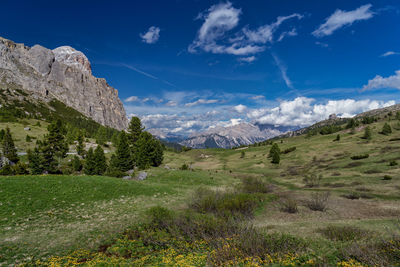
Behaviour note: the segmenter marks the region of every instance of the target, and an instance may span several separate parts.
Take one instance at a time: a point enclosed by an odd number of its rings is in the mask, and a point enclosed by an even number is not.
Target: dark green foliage
[[[12,167],[15,175],[25,175],[29,174],[28,167],[26,164],[20,161],[18,163],[13,166]]]
[[[400,111],[397,111],[396,114],[396,119],[399,120],[400,120]]]
[[[97,132],[96,135],[96,140],[97,144],[102,145],[104,145],[107,141],[108,140],[106,128],[104,127],[99,127]]]
[[[72,161],[72,167],[75,172],[80,172],[82,170],[83,166],[81,161],[79,157],[75,155]]]
[[[2,144],[2,149],[4,157],[5,157],[9,160],[14,163],[17,163],[19,160],[12,136],[9,128],[7,127],[3,137]]]
[[[4,176],[8,176],[15,175],[13,168],[10,164],[6,163],[8,164],[5,164],[0,170],[0,175]]]
[[[375,122],[378,120],[374,117],[370,117],[366,116],[362,118],[362,123],[365,124],[370,124]]]
[[[391,126],[387,123],[385,123],[382,129],[381,134],[388,135],[390,135],[392,132]]]
[[[84,147],[85,147],[84,142],[84,137],[82,133],[80,132],[77,137],[77,141],[78,143],[76,147],[77,154],[81,156],[84,156],[85,152]]]
[[[335,141],[340,141],[341,138],[339,133],[336,137]]]
[[[32,138],[28,135],[26,135],[25,141],[29,143],[32,142]]]
[[[61,158],[65,158],[67,151],[68,153],[68,145],[65,139],[66,129],[60,119],[58,119],[50,124],[48,127],[48,133],[45,137],[45,141],[51,148],[53,150],[54,156]]]
[[[271,148],[269,153],[269,157],[271,157],[272,158],[271,163],[278,164],[280,163],[280,152],[281,154],[279,146],[278,147],[277,143],[274,143]]]
[[[389,163],[389,166],[395,166],[399,164],[395,161],[395,160],[391,160]]]
[[[135,145],[135,144],[138,140],[141,134],[144,130],[145,128],[143,127],[141,122],[139,118],[137,117],[132,117],[130,121],[130,123],[128,127],[128,139],[131,146]]]
[[[104,151],[100,145],[98,145],[94,152],[95,168],[94,170],[95,174],[99,175],[103,175],[105,172],[107,168],[107,164],[106,159],[104,152]]]
[[[388,175],[384,175],[383,180],[392,180],[392,176]]]
[[[273,143],[271,149],[270,149],[268,157],[272,157],[275,152],[279,153],[280,155],[280,149],[277,143]]]
[[[359,154],[361,155],[357,155],[351,156],[352,161],[353,160],[357,160],[364,159],[369,157],[369,154]]]
[[[320,129],[319,132],[321,135],[325,135],[334,133],[342,130],[341,126],[335,125],[327,125],[329,126],[325,126]]]
[[[245,152],[243,151],[241,151],[241,155],[240,158],[244,158],[245,156]]]
[[[46,139],[42,142],[38,142],[40,154],[41,154],[42,164],[44,171],[45,172],[49,173],[54,174],[58,172],[58,162],[56,158],[56,152],[54,149],[52,144]]]
[[[128,141],[126,133],[123,131],[120,132],[117,147],[115,154],[115,157],[111,160],[112,169],[117,170],[121,172],[125,172],[131,169],[133,169],[133,164],[131,152]]]
[[[296,150],[296,147],[292,147],[288,148],[283,151],[282,150],[282,154],[287,154]]]
[[[371,140],[372,138],[372,132],[369,126],[367,126],[364,131],[364,134],[362,138],[367,140]]]
[[[1,129],[0,132],[0,141],[1,143],[5,134],[5,130],[3,129]]]
[[[157,167],[162,163],[163,157],[163,149],[161,143],[156,139],[148,132],[142,132],[140,136],[135,145],[136,149],[135,154],[136,162],[137,166],[141,169],[145,169],[151,166]]]
[[[42,174],[44,171],[43,160],[40,152],[37,146],[36,148],[32,151],[33,150],[28,150],[28,156],[29,166],[31,174],[37,175],[38,174]]]
[[[353,118],[349,120],[346,126],[346,129],[352,129],[358,126],[359,126],[359,122]]]
[[[95,175],[96,173],[96,161],[94,153],[93,148],[90,148],[87,153],[86,159],[85,160],[84,169],[84,173],[87,175]]]
[[[189,165],[185,163],[178,169],[183,170],[189,170]]]
[[[247,177],[242,179],[242,182],[240,188],[239,186],[240,191],[244,192],[245,193],[269,193],[273,191],[273,186],[270,184],[264,181],[260,178],[251,177]]]

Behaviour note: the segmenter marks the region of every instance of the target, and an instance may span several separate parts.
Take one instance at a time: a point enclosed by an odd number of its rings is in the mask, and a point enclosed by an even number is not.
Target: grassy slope
[[[363,129],[359,128],[357,133],[353,135],[345,131],[340,132],[342,140],[333,143],[337,133],[324,136],[318,135],[307,139],[303,136],[283,139],[283,143],[277,142],[282,150],[296,145],[296,151],[281,156],[281,162],[279,166],[271,164],[267,156],[271,146],[252,147],[245,150],[245,157],[241,158],[241,150],[227,150],[219,149],[193,150],[179,154],[166,152],[164,162],[171,170],[160,168],[150,170],[152,175],[144,182],[126,181],[113,178],[100,177],[34,176],[0,178],[0,255],[8,262],[25,259],[32,255],[41,256],[56,254],[64,254],[79,247],[88,248],[95,248],[102,242],[113,237],[116,233],[141,220],[144,211],[150,206],[161,205],[176,209],[182,209],[186,207],[187,200],[198,186],[225,188],[235,186],[243,176],[260,177],[276,185],[276,193],[281,196],[289,195],[299,202],[299,214],[290,214],[280,211],[278,200],[257,213],[254,224],[260,227],[265,227],[271,231],[286,232],[313,240],[312,245],[317,252],[324,254],[332,251],[333,247],[339,247],[340,243],[327,240],[318,233],[318,229],[329,224],[348,225],[356,225],[374,232],[375,236],[384,235],[396,230],[396,219],[400,214],[400,166],[388,166],[389,160],[396,160],[400,163],[400,141],[389,141],[395,137],[400,137],[400,131],[396,129],[390,137],[378,134],[384,123],[380,122],[371,125],[373,129],[373,139],[369,143],[362,139]],[[309,197],[313,191],[330,190],[331,194],[328,212],[319,212],[311,211],[302,204]],[[303,179],[306,173],[322,174],[323,178],[319,187],[306,188]],[[370,197],[352,201],[341,196],[352,192],[363,193]],[[176,170],[184,163],[192,163],[196,172]],[[350,156],[369,152],[370,158],[356,161],[351,160]],[[384,175],[390,175],[393,180],[386,181],[382,179]],[[397,121],[391,121],[392,128],[397,127]],[[351,166],[356,162],[360,166]]]

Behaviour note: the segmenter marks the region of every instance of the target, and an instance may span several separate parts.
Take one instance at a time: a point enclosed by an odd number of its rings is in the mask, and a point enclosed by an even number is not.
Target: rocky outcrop
[[[48,100],[55,98],[101,124],[121,130],[126,128],[128,124],[128,120],[123,105],[118,96],[118,91],[107,84],[106,80],[101,78],[97,78],[92,75],[90,62],[84,54],[68,46],[64,46],[51,50],[39,45],[28,47],[22,44],[18,44],[6,39],[0,37],[0,89],[11,88],[15,89],[18,88],[34,92],[36,97]]]

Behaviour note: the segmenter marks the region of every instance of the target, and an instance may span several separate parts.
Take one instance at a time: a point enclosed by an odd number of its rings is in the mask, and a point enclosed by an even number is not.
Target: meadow
[[[400,129],[397,120],[389,121],[394,132],[390,135],[380,134],[384,121],[371,123],[372,140],[362,139],[365,125],[358,126],[353,134],[350,129],[331,134],[308,137],[304,135],[274,140],[282,151],[289,149],[287,154],[281,154],[280,164],[272,164],[268,155],[271,145],[254,146],[235,149],[207,149],[182,152],[165,151],[163,166],[148,170],[150,176],[143,182],[96,176],[57,176],[53,175],[0,177],[0,263],[22,263],[44,265],[125,265],[192,266],[223,265],[256,266],[260,265],[283,266],[303,265],[308,266],[328,265],[351,266],[387,265],[400,266],[400,166]],[[190,170],[179,170],[186,164]],[[338,133],[341,140],[335,141]]]

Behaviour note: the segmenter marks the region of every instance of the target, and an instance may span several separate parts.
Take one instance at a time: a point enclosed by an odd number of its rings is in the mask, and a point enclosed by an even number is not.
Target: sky
[[[244,122],[303,127],[324,119],[334,112],[343,117],[348,117],[367,110],[399,103],[400,88],[400,2],[396,0],[363,1],[359,0],[260,0],[246,1],[168,0],[126,1],[67,1],[18,1],[2,0],[0,36],[30,46],[37,44],[53,49],[66,44],[84,53],[90,59],[94,76],[105,78],[112,87],[116,88],[129,116],[139,116],[148,129],[154,128],[166,134],[187,135],[219,126],[229,126]]]

